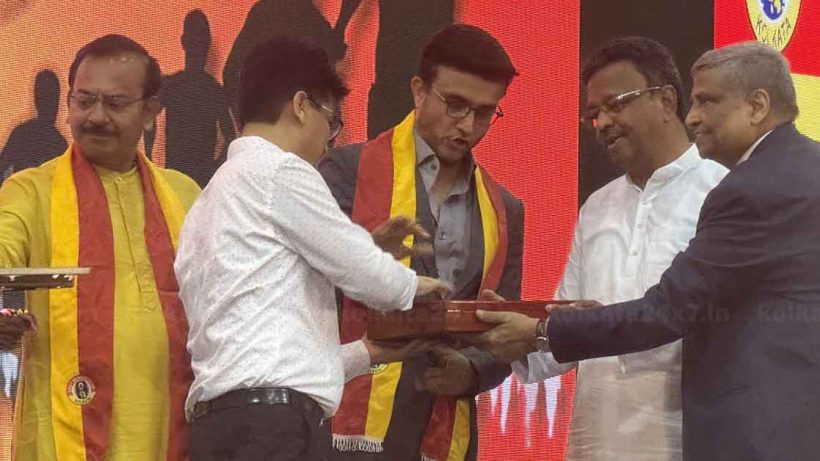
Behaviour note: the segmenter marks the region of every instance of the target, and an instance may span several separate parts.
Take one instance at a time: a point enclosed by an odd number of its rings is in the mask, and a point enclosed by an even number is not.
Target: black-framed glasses
[[[617,114],[623,111],[626,106],[643,95],[662,89],[662,86],[654,86],[630,91],[610,98],[599,107],[582,116],[580,120],[582,124],[594,129],[598,127],[598,120],[601,111],[605,112],[609,115]]]
[[[435,88],[431,88],[432,92],[446,105],[446,109],[445,113],[450,117],[454,119],[461,119],[467,117],[471,111],[474,115],[474,120],[480,124],[488,126],[494,124],[500,118],[504,116],[504,112],[500,106],[490,107],[476,107],[472,106],[465,101],[458,99],[449,99],[440,94]]]
[[[310,102],[330,115],[330,117],[326,117],[330,128],[330,134],[328,140],[328,144],[333,143],[340,133],[344,125],[343,122],[336,112],[328,107],[324,104],[317,101],[308,94],[307,98]]]
[[[107,112],[114,113],[122,113],[135,104],[149,98],[147,95],[136,99],[121,95],[107,95],[87,92],[81,90],[79,91],[70,91],[69,96],[73,106],[83,111],[91,110],[98,102],[102,103],[103,107]]]

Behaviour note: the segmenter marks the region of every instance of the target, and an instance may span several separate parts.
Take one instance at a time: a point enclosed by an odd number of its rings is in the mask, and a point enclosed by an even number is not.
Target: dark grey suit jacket
[[[428,422],[434,396],[428,393],[415,391],[415,377],[424,371],[426,364],[417,360],[404,362],[394,410],[394,416],[384,443],[384,452],[378,456],[360,454],[344,459],[418,460],[420,443]],[[350,216],[353,208],[362,143],[334,149],[323,159],[318,168],[343,211]],[[508,221],[508,255],[497,293],[507,299],[520,299],[522,269],[524,216],[522,203],[502,187],[502,193]],[[476,299],[482,278],[484,243],[480,213],[473,213],[470,250],[465,269],[456,280],[454,299]],[[498,386],[511,372],[509,365],[494,361],[490,355],[473,348],[463,350],[476,369],[478,380],[478,392],[483,392]],[[417,220],[432,236],[437,232],[430,210],[428,198],[417,168],[416,173],[416,185]],[[438,277],[434,255],[411,259],[411,267],[420,275]],[[475,460],[477,456],[475,410],[473,412],[471,441],[467,459]]]
[[[739,165],[705,198],[695,236],[686,250],[678,255],[658,283],[640,299],[588,311],[555,313],[549,320],[548,331],[551,348],[559,362],[637,352],[683,338],[683,457],[689,461],[820,460],[820,145],[797,132],[792,123],[775,128],[756,148],[749,160]]]

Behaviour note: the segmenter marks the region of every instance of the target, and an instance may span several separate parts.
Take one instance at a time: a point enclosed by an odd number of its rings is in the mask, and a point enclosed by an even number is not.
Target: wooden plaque
[[[549,304],[567,304],[572,301],[505,301],[501,302],[485,301],[437,301],[415,303],[412,310],[383,314],[369,310],[367,333],[368,338],[374,340],[393,340],[445,336],[451,333],[479,333],[489,329],[490,325],[480,321],[475,314],[475,310],[502,311],[516,312],[535,318],[546,318],[545,306]]]
[[[0,268],[0,291],[5,290],[25,290],[46,288],[48,289],[72,287],[77,276],[91,273],[89,268],[81,268],[73,267],[71,268]]]

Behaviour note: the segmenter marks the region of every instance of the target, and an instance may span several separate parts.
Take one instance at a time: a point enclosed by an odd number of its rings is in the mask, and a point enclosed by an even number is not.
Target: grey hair
[[[753,41],[748,41],[731,45],[704,53],[692,66],[691,72],[693,76],[699,71],[707,69],[720,68],[735,90],[747,95],[757,89],[763,89],[769,94],[771,106],[774,112],[790,121],[794,121],[799,113],[794,84],[790,73],[789,64],[782,54],[764,43]]]

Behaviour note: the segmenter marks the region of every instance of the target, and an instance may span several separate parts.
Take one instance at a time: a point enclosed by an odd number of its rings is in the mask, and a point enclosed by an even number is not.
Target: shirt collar
[[[424,163],[429,159],[435,157],[435,153],[426,141],[420,136],[418,132],[414,129],[414,136],[416,159],[416,166],[420,165]]]
[[[239,154],[255,146],[275,151],[284,152],[279,146],[259,136],[250,136],[246,135],[244,136],[240,136],[235,139],[229,144],[227,152],[227,158],[230,159]]]
[[[646,185],[647,189],[651,185],[657,186],[665,184],[691,168],[695,167],[702,159],[696,146],[694,143],[676,159],[672,162],[656,170],[650,177]],[[627,180],[630,184],[635,185],[628,173],[626,176]]]
[[[757,147],[773,130],[770,130],[757,139],[743,155],[738,161],[735,165],[739,165],[749,159],[753,152]]]

